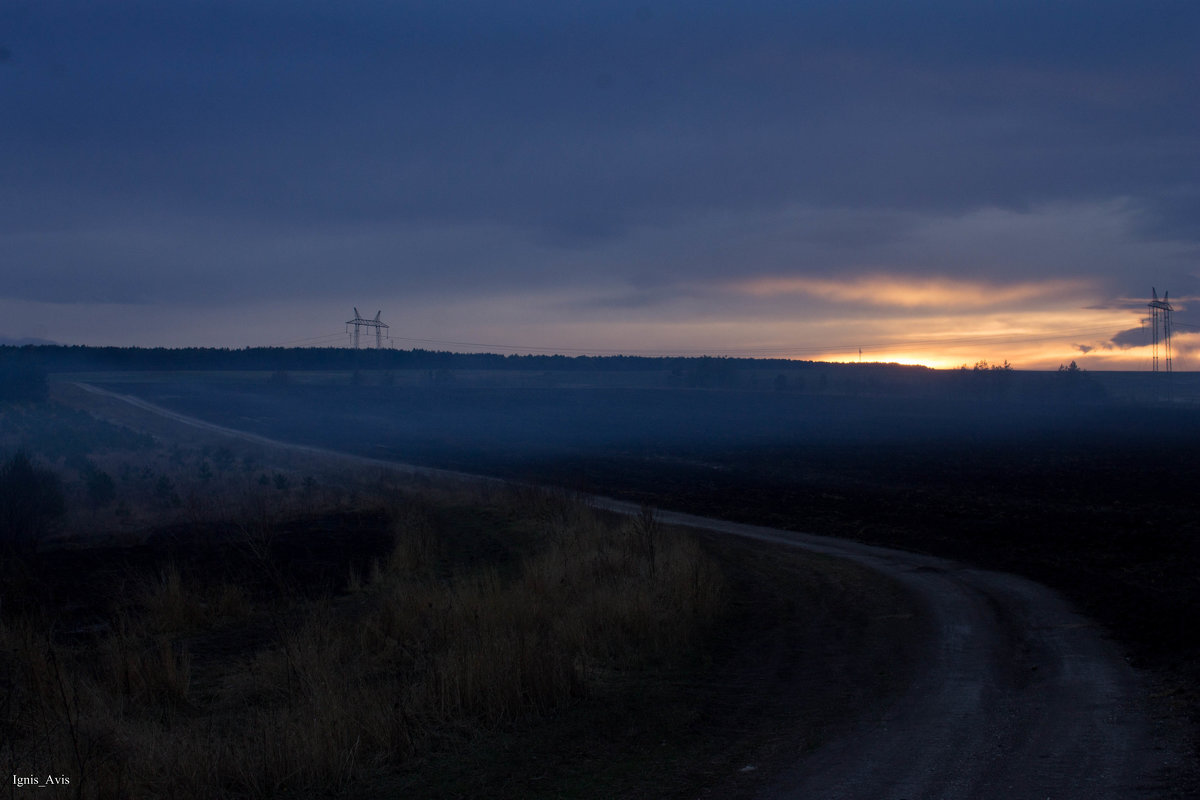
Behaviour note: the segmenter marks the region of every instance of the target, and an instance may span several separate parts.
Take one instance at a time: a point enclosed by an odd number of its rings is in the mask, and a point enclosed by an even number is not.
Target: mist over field
[[[731,359],[694,359],[629,370],[591,369],[488,370],[451,368],[317,372],[291,370],[209,374],[96,373],[97,384],[214,423],[272,438],[401,463],[412,463],[622,497],[659,506],[932,551],[1021,572],[1072,590],[1086,585],[1108,599],[1098,601],[1124,624],[1136,626],[1142,595],[1154,603],[1196,603],[1172,575],[1197,556],[1196,480],[1200,480],[1200,425],[1194,376],[1081,371],[1023,372],[985,364],[953,371],[871,364],[761,363]],[[1151,564],[1121,572],[1130,585],[1091,583],[1088,564],[1116,558]]]
[[[721,460],[759,451],[787,452],[785,461],[853,459],[885,476],[897,467],[893,460],[918,458],[930,448],[1014,448],[1036,443],[1054,447],[1133,446],[1170,428],[1168,447],[1195,433],[1197,422],[1187,406],[1156,403],[1167,382],[1144,375],[1093,375],[1084,372],[1024,373],[1001,369],[938,371],[882,365],[756,367],[753,362],[697,360],[681,369],[631,372],[522,372],[437,370],[330,373],[285,372],[214,379],[181,375],[164,380],[135,375],[101,377],[103,386],[215,422],[264,435],[387,459],[484,472],[507,471],[549,460],[615,457],[646,459],[714,459],[714,468],[728,468]],[[1181,375],[1172,385],[1177,397],[1192,388]]]
[[[917,659],[919,614],[886,612],[912,602],[886,580],[737,547],[725,537],[671,539],[656,516],[676,512],[880,545],[1030,577],[1053,587],[1110,631],[1134,660],[1181,693],[1177,714],[1189,714],[1200,640],[1190,623],[1200,611],[1192,585],[1200,560],[1196,483],[1200,478],[1200,385],[1192,374],[1092,373],[1071,364],[1047,373],[979,362],[953,371],[894,365],[717,359],[588,359],[319,350],[131,350],[46,347],[0,350],[0,492],[10,553],[0,633],[37,674],[29,614],[53,614],[71,636],[52,642],[75,692],[96,684],[86,714],[111,715],[105,703],[133,702],[138,711],[113,734],[148,741],[159,734],[139,720],[148,714],[178,726],[178,709],[198,705],[244,738],[294,737],[286,750],[242,748],[240,760],[210,755],[229,744],[191,725],[167,760],[153,760],[159,781],[184,761],[196,765],[186,791],[202,797],[214,781],[244,786],[247,771],[261,770],[298,789],[378,786],[379,775],[341,760],[358,736],[388,769],[445,795],[483,791],[506,767],[483,754],[509,722],[535,764],[561,763],[566,786],[578,763],[555,726],[566,725],[581,751],[620,762],[619,785],[650,787],[655,773],[629,748],[594,740],[605,725],[630,726],[645,691],[665,692],[645,735],[680,749],[680,781],[713,759],[700,743],[740,711],[781,695],[807,699],[802,721],[745,724],[745,737],[806,737],[906,686]],[[29,687],[45,722],[21,747],[44,736],[68,759],[72,716]],[[440,750],[446,726],[469,726],[473,767],[417,767]],[[407,711],[358,723],[336,710],[382,692]],[[73,764],[97,786],[113,786],[126,762],[116,753]],[[309,737],[272,703],[325,720],[322,737]],[[349,671],[318,655],[373,642]],[[240,658],[254,658],[262,686],[232,682]],[[641,513],[623,522],[597,510],[614,497]],[[365,626],[334,635],[328,604]],[[827,631],[851,626],[848,651],[829,644]],[[831,703],[853,681],[860,705]],[[698,683],[671,683],[676,670],[698,670]],[[428,673],[445,677],[433,697],[421,688]],[[278,622],[279,603],[294,609],[296,627]],[[122,701],[126,673],[144,689]],[[776,643],[764,661],[747,664],[767,641]],[[406,677],[380,684],[387,663]],[[430,662],[413,643],[445,653]],[[550,650],[528,645],[553,631]],[[599,701],[611,689],[631,704]],[[545,613],[574,604],[577,617]],[[110,656],[89,668],[96,647]],[[628,676],[613,690],[611,669]],[[670,625],[651,609],[672,609]]]

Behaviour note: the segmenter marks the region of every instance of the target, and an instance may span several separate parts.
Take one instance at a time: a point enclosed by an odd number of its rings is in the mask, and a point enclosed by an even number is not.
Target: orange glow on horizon
[[[907,309],[936,307],[953,308],[984,308],[1080,295],[1093,289],[1091,283],[1083,280],[1050,280],[1002,285],[984,282],[953,279],[915,279],[876,274],[843,281],[802,277],[770,277],[753,279],[733,285],[737,291],[754,296],[772,296],[792,294],[803,294],[827,300]]]
[[[1075,361],[1081,368],[1103,370],[1149,370],[1152,354],[1148,330],[1143,343],[1135,331],[1146,330],[1145,306],[1133,298],[1111,299],[1087,279],[1053,279],[1000,284],[974,280],[914,278],[878,273],[841,281],[803,277],[762,277],[732,285],[741,295],[786,301],[791,296],[814,298],[831,303],[838,311],[806,305],[788,330],[791,339],[812,344],[798,347],[790,357],[823,361],[916,364],[938,369],[955,368],[984,361],[993,366],[1007,362],[1016,369],[1047,370]],[[1174,369],[1188,369],[1192,352],[1200,347],[1200,334],[1175,330]]]
[[[1152,351],[1149,345],[1127,348],[1093,349],[1085,353],[1072,345],[1061,343],[1043,343],[1024,348],[972,348],[958,347],[941,349],[930,347],[920,349],[884,348],[872,351],[864,348],[861,359],[857,351],[833,350],[815,355],[797,355],[795,359],[845,363],[891,363],[926,366],[935,369],[953,369],[965,366],[970,368],[980,361],[986,361],[989,366],[999,366],[1007,361],[1014,369],[1031,370],[1053,370],[1074,360],[1081,368],[1099,371],[1145,371],[1150,369]],[[1200,349],[1200,343],[1195,344],[1186,340],[1200,334],[1189,334],[1182,343],[1176,333],[1173,351],[1174,371],[1187,371],[1196,369],[1193,353]],[[1160,361],[1166,357],[1160,345]]]
[[[1149,370],[1150,362],[1149,332],[1142,339],[1135,334],[1144,327],[1145,308],[1132,300],[1108,299],[1085,292],[1070,298],[1048,297],[1068,284],[1053,281],[1040,285],[1024,285],[1006,290],[1005,297],[1046,296],[1046,302],[1011,302],[993,308],[951,307],[836,308],[830,311],[792,303],[747,301],[746,295],[731,299],[716,296],[706,305],[686,297],[667,310],[590,313],[550,325],[534,321],[494,325],[456,325],[458,336],[467,341],[555,345],[567,353],[765,358],[845,362],[862,362],[922,365],[938,369],[951,369],[985,360],[992,366],[1007,362],[1017,370],[1053,370],[1072,361],[1089,370]],[[1194,368],[1191,353],[1200,347],[1200,335],[1175,330],[1175,370]],[[1129,347],[1116,346],[1114,339],[1122,333]],[[540,347],[526,352],[556,352],[552,347]]]

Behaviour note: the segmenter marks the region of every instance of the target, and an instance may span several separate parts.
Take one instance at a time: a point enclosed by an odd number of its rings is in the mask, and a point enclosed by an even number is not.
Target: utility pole
[[[1164,293],[1163,299],[1159,300],[1156,289],[1152,287],[1152,300],[1148,305],[1151,319],[1152,359],[1152,372],[1160,372],[1160,342],[1162,343],[1165,357],[1163,360],[1164,372],[1172,373],[1171,318],[1171,313],[1173,309],[1168,300],[1170,291]]]
[[[381,349],[385,331],[390,327],[380,320],[381,311],[378,311],[374,319],[363,319],[355,306],[354,311],[354,319],[347,321],[347,326],[353,325],[352,339],[354,349],[360,349],[360,332],[363,327],[375,329],[375,349]]]

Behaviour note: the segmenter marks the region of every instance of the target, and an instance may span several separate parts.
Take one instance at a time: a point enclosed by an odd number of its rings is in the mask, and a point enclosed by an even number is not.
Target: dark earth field
[[[1025,575],[1059,590],[1113,633],[1135,664],[1156,671],[1164,703],[1196,724],[1200,695],[1200,498],[1200,411],[1194,407],[1091,400],[815,394],[744,390],[622,388],[606,386],[564,388],[350,385],[350,381],[278,385],[265,381],[153,380],[101,384],[204,419],[262,435],[380,458],[557,485],[693,513],[794,530],[818,532],[957,559],[970,564]]]

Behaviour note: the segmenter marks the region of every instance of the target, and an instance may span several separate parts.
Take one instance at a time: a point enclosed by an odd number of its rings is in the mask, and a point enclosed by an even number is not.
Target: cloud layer
[[[41,3],[16,0],[0,10],[0,297],[13,313],[9,335],[29,335],[45,307],[90,308],[91,329],[49,328],[49,338],[112,341],[102,308],[157,306],[185,315],[248,313],[265,323],[258,336],[283,340],[305,333],[287,309],[386,303],[434,338],[464,339],[443,314],[426,323],[422,308],[456,303],[505,342],[522,332],[502,322],[514,306],[554,337],[588,317],[593,326],[568,337],[601,348],[623,341],[603,320],[686,325],[737,320],[729,346],[790,335],[776,326],[786,307],[815,315],[834,298],[820,286],[861,286],[857,300],[909,321],[915,305],[962,309],[963,290],[976,287],[975,309],[1019,311],[1050,297],[1066,311],[1142,296],[1152,284],[1196,295],[1200,241],[1200,53],[1193,44],[1200,8],[1189,2],[950,3],[522,3],[336,3],[313,2]],[[224,326],[190,329],[197,344],[231,344]],[[1118,319],[1109,339],[1138,322]]]

